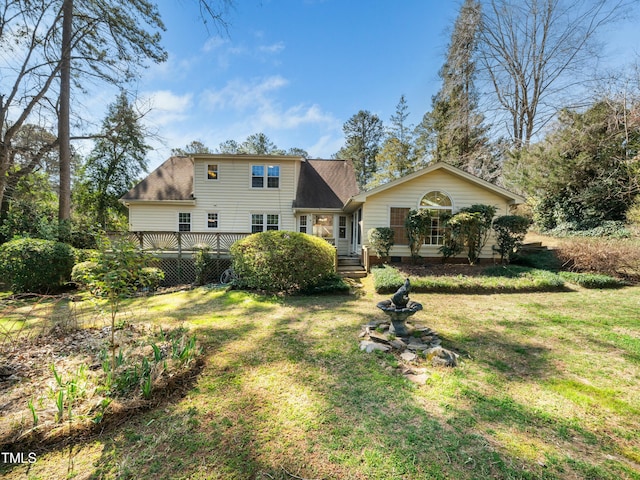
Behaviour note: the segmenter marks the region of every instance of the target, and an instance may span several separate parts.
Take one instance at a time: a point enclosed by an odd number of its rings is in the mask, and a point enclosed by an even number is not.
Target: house
[[[438,250],[443,241],[443,232],[437,213],[444,211],[454,213],[461,208],[480,203],[494,205],[499,215],[509,214],[513,206],[526,201],[522,197],[444,163],[437,163],[366,192],[358,191],[352,162],[343,160],[313,160],[295,156],[278,156],[203,154],[190,157],[171,157],[120,199],[129,209],[129,230],[136,231],[253,233],[269,230],[292,230],[319,236],[335,245],[339,256],[360,256],[367,244],[367,232],[373,227],[391,227],[395,232],[395,244],[390,254],[395,257],[410,257],[403,221],[410,209],[425,208],[434,211],[431,231],[421,252],[424,257],[439,257]],[[486,248],[483,256],[491,256],[491,248]]]

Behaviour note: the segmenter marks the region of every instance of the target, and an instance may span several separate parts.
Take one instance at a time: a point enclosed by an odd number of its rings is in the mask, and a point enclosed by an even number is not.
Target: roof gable
[[[490,191],[506,199],[511,203],[516,204],[525,203],[526,199],[520,195],[516,194],[462,170],[449,164],[442,162],[438,162],[417,171],[370,190],[354,196],[351,200],[355,202],[361,203],[365,202],[367,198],[388,190],[396,188],[409,181],[431,173],[438,170],[444,170],[479,187]]]
[[[120,200],[124,202],[137,201],[176,201],[193,200],[193,160],[189,157],[171,157],[162,164],[128,192]]]
[[[352,196],[358,193],[358,189],[352,162],[344,160],[307,160],[301,164],[300,173],[294,208],[325,209],[341,209]]]

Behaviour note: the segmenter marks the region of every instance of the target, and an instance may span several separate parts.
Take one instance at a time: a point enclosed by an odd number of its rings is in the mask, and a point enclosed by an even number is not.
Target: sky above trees
[[[378,0],[367,2],[346,2],[335,0],[292,0],[239,2],[226,13],[228,31],[203,26],[197,2],[165,0],[157,3],[167,30],[163,34],[162,44],[168,53],[168,62],[148,67],[137,85],[137,94],[144,108],[152,108],[143,121],[159,136],[151,141],[150,168],[154,168],[175,149],[197,139],[212,149],[230,138],[239,142],[255,132],[263,132],[280,148],[300,147],[314,157],[328,158],[344,145],[343,124],[359,110],[368,110],[377,115],[388,125],[401,95],[405,95],[411,124],[419,123],[441,85],[438,72],[443,63],[451,30],[461,3],[411,0],[396,4]],[[610,67],[628,65],[640,53],[640,38],[633,30],[632,22],[627,21],[605,31],[603,35],[605,62]],[[106,109],[118,93],[102,86],[84,100],[84,106],[100,123]]]

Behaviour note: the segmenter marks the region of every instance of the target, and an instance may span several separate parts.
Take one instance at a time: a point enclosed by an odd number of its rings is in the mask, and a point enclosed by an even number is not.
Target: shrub
[[[210,246],[206,244],[199,244],[194,246],[194,251],[193,255],[195,271],[195,285],[206,285],[213,263],[213,259],[210,253]]]
[[[152,291],[156,290],[164,278],[164,271],[156,267],[140,267],[137,272],[137,276],[131,276],[129,288],[130,287],[132,292],[141,289]],[[77,264],[73,267],[71,275],[71,280],[76,283],[84,287],[91,285],[95,278],[99,269],[99,264],[95,261],[86,261]],[[100,294],[99,290],[89,290],[96,294]]]
[[[517,249],[521,245],[531,223],[529,219],[525,217],[517,215],[507,215],[498,217],[493,221],[492,228],[496,232],[497,250],[501,257],[501,263],[510,263],[513,255]]]
[[[71,246],[63,243],[47,240],[28,238],[23,238],[10,241],[0,246],[0,274],[8,286],[15,292],[47,292],[56,290],[63,286],[70,278],[74,262],[74,254]]]
[[[376,227],[378,228],[373,228],[368,231],[368,236],[369,244],[377,256],[384,261],[388,261],[390,250],[394,244],[394,231],[388,227]]]
[[[304,290],[320,283],[334,273],[335,249],[323,239],[302,233],[283,231],[268,231],[254,234],[236,242],[231,247],[233,268],[237,276],[236,284],[241,287],[263,290],[270,292],[294,292]]]
[[[413,292],[418,293],[436,292],[445,293],[495,293],[556,291],[564,288],[564,282],[562,278],[553,272],[522,267],[504,266],[486,268],[481,276],[435,276],[411,277],[411,288]],[[397,269],[389,266],[372,269],[372,273],[374,277],[374,286],[377,293],[393,293],[404,283],[405,279]]]
[[[563,269],[576,272],[597,273],[617,277],[640,279],[640,250],[637,244],[631,241],[611,239],[598,239],[582,238],[563,241],[556,251]]]
[[[451,229],[452,240],[457,244],[466,246],[468,252],[467,256],[470,264],[473,265],[479,260],[481,252],[487,241],[492,222],[493,217],[496,211],[496,207],[482,204],[475,204],[469,207],[464,208],[450,218],[447,222],[447,227]]]
[[[419,252],[424,242],[424,238],[427,234],[431,225],[431,211],[424,209],[417,210],[411,210],[408,214],[405,223],[412,261],[415,263],[420,257]]]

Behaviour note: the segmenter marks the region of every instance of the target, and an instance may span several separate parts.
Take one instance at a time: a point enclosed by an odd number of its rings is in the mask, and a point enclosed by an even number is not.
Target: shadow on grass
[[[549,436],[548,445],[581,436],[583,443],[596,443],[595,433],[528,405],[515,401],[506,388],[500,392],[483,391],[463,368],[445,372],[452,385],[448,387],[435,380],[418,388],[396,372],[393,356],[364,354],[358,347],[359,326],[377,315],[370,307],[370,300],[358,300],[348,297],[292,298],[279,303],[280,309],[248,305],[232,329],[222,326],[225,310],[221,307],[215,324],[197,321],[199,340],[207,347],[207,363],[198,381],[181,402],[148,412],[103,435],[101,452],[90,478],[204,478],[270,479],[311,478],[414,479],[435,478],[562,478],[566,475],[614,478],[630,474],[617,464],[607,468],[586,462],[568,463],[563,456],[550,452],[543,467],[535,455],[528,457],[496,445],[494,435],[479,425],[487,423],[498,430],[544,439],[533,431],[540,428]],[[482,358],[473,359],[482,373],[497,377],[500,384],[558,376],[546,348],[503,339],[494,331],[474,333],[451,346],[484,353]],[[449,388],[433,406],[423,399],[420,389]],[[240,294],[232,304],[244,303]],[[211,306],[224,305],[224,299]]]

